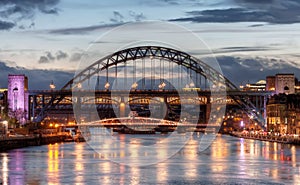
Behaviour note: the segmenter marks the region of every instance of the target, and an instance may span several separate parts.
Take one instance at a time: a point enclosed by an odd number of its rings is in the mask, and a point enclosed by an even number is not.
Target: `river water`
[[[180,150],[173,155],[171,151],[169,157],[161,161],[152,164],[142,165],[130,165],[130,163],[121,164],[113,159],[118,158],[126,157],[126,151],[123,156],[117,153],[109,147],[103,148],[105,156],[97,148],[97,152],[92,148],[90,143],[63,143],[17,149],[2,153],[0,153],[0,184],[11,184],[15,185],[28,184],[179,184],[293,184],[300,184],[300,147],[296,146],[237,138],[225,135],[217,135],[210,147],[203,151],[199,151],[199,139],[201,139],[201,134],[194,134],[189,139],[186,145]],[[139,147],[145,142],[145,138],[148,142],[161,141],[164,136],[156,135],[152,136],[124,135],[119,135],[114,136],[121,140],[128,141],[132,146]],[[169,150],[176,143],[163,143],[167,145],[159,154],[168,156]],[[135,155],[131,154],[129,158],[139,157],[143,153],[139,152]],[[143,157],[150,155],[145,152]]]

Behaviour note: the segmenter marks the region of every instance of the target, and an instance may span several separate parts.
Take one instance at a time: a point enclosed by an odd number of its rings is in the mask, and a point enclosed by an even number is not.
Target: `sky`
[[[7,73],[25,73],[29,78],[29,89],[47,89],[52,80],[57,84],[57,88],[61,87],[72,78],[87,50],[97,43],[101,37],[111,31],[127,24],[140,23],[147,21],[160,21],[174,24],[189,30],[199,37],[216,58],[225,76],[237,85],[241,83],[250,82],[254,83],[268,75],[274,75],[278,73],[293,73],[300,78],[300,1],[296,0],[203,0],[133,0],[129,1],[117,0],[103,0],[99,1],[87,0],[0,0],[0,88],[7,86]],[[117,41],[119,45],[126,45],[126,33],[124,36],[113,40],[107,40],[100,45],[107,48]],[[182,33],[174,31],[172,37],[177,38],[183,37]],[[190,52],[201,58],[197,52],[191,49]],[[139,34],[143,35],[143,29],[138,30]]]

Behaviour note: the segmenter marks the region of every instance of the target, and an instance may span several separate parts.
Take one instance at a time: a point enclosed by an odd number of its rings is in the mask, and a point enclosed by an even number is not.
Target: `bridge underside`
[[[62,98],[60,102],[49,107],[47,107],[48,110],[42,123],[49,124],[53,123],[68,124],[75,124],[79,120],[82,122],[89,122],[101,119],[115,118],[119,117],[128,116],[133,112],[138,116],[153,118],[162,118],[167,120],[180,122],[180,119],[184,118],[188,119],[189,122],[201,124],[207,124],[209,119],[213,117],[210,111],[210,107],[213,100],[211,98],[211,92],[207,91],[198,91],[198,99],[190,99],[190,91],[181,92],[181,97],[180,98],[177,91],[152,91],[150,94],[149,91],[132,91],[128,97],[126,97],[126,92],[119,92],[113,96],[111,92],[107,91],[96,91],[94,96],[89,97],[83,92],[76,97],[72,97],[72,91],[64,91],[63,98],[61,91],[46,91],[44,92],[31,92],[29,104],[30,109],[28,117],[34,120],[39,114],[42,109],[49,104],[49,102],[58,97]],[[247,115],[242,111],[236,101],[231,98],[232,95],[247,96],[256,106],[260,108],[260,113],[264,115],[264,106],[266,99],[266,95],[253,92],[229,92],[226,100],[218,103],[222,104],[226,104],[227,109],[222,122],[235,128],[239,127],[240,120],[251,123],[250,119],[247,119]],[[76,120],[73,109],[77,105],[72,102],[79,99],[81,112],[80,118]],[[199,108],[200,112],[194,114],[193,109],[196,104]],[[98,114],[96,115],[92,113],[96,109]],[[186,110],[183,112],[180,110]]]

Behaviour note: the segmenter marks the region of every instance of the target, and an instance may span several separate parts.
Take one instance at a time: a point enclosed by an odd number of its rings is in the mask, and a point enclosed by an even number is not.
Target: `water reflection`
[[[208,149],[199,153],[199,139],[201,139],[201,135],[194,135],[188,142],[186,146],[175,155],[159,163],[143,167],[131,167],[113,162],[91,149],[87,143],[69,143],[35,147],[14,150],[1,154],[0,163],[0,178],[3,184],[97,184],[192,184],[197,184],[202,183],[215,184],[271,184],[275,183],[296,184],[300,184],[300,147],[296,146],[234,138],[229,136],[217,136],[216,139]],[[107,145],[102,145],[104,150],[103,154],[118,158],[130,159],[134,163],[141,162],[148,157],[154,156],[148,151],[143,151],[143,144],[154,139],[156,143],[161,143],[160,147],[155,148],[154,153],[158,153],[164,157],[169,154],[174,144],[163,143],[162,138],[145,138],[144,136],[120,135],[119,141],[124,141],[132,143],[125,146],[122,142],[114,143],[119,146]],[[138,159],[141,155],[145,158],[142,160]],[[120,151],[115,150],[116,146]]]
[[[48,184],[52,184],[52,185],[56,184],[60,184],[59,181],[60,177],[59,168],[59,145],[57,144],[53,144],[55,145],[50,144],[49,146],[48,144],[48,155],[47,159],[48,169]]]
[[[5,152],[2,156],[2,181],[3,185],[8,185],[8,172],[9,170],[8,165],[8,161],[9,163],[8,157],[6,153]]]

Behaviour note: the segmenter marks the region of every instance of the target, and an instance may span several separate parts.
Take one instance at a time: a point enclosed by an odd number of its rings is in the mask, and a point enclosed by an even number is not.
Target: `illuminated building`
[[[267,76],[266,79],[266,91],[275,91],[275,76]]]
[[[295,88],[297,88],[295,81],[295,77],[294,74],[277,74],[274,76],[267,76],[266,79],[266,90],[269,91],[275,91],[276,94],[284,93],[289,94],[294,94],[295,92]]]
[[[296,77],[295,80],[295,93],[300,93],[300,82]]]
[[[295,87],[294,89],[295,83],[295,78],[294,74],[276,74],[275,81],[275,88],[276,94],[283,93],[290,94],[294,94],[295,92]]]
[[[247,83],[246,86],[241,86],[241,89],[244,91],[265,91],[266,89],[266,81],[262,80],[258,81],[257,83],[253,84]]]
[[[268,101],[267,106],[267,117],[268,130],[276,133],[285,134],[300,134],[300,95],[292,94],[278,94],[280,95],[275,95],[271,97]]]
[[[26,120],[26,114],[28,107],[28,97],[27,93],[28,87],[28,78],[24,75],[15,75],[9,74],[8,77],[8,88],[7,92],[8,96],[7,98],[10,117],[14,117],[15,118],[22,124],[24,124]]]

